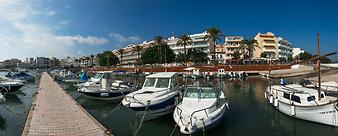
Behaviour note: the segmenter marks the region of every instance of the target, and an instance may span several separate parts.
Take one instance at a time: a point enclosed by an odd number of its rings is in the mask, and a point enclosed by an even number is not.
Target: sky
[[[317,43],[317,33],[321,32],[321,47],[322,53],[326,53],[338,50],[338,0],[282,0],[278,1],[264,0],[0,0],[0,61],[11,58],[18,58],[23,60],[27,57],[34,57],[38,56],[53,57],[79,56],[95,54],[108,50],[112,50],[126,46],[132,43],[141,43],[145,40],[149,40],[153,39],[154,35],[161,35],[165,37],[187,34],[199,33],[204,31],[210,27],[217,27],[226,35],[240,35],[246,38],[252,38],[258,33],[272,32],[276,35],[288,40],[296,47],[302,48],[314,54],[316,53]],[[338,60],[337,55],[330,58]]]

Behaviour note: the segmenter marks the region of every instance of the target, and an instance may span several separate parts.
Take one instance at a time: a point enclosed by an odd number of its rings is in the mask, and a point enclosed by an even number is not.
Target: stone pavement
[[[89,136],[102,136],[107,135],[105,132],[106,128],[102,125],[86,111],[64,90],[45,72],[42,75],[37,96],[33,99],[32,107],[27,119],[25,127],[23,133],[24,136],[28,136],[63,135],[67,135],[78,136],[82,135]]]

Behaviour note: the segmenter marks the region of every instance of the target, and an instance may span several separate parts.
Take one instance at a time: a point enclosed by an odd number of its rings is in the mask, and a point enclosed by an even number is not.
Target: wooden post
[[[318,92],[318,100],[321,100],[321,74],[320,59],[320,33],[318,33],[318,46],[317,53],[318,57],[317,62],[318,78],[318,87],[319,85]]]

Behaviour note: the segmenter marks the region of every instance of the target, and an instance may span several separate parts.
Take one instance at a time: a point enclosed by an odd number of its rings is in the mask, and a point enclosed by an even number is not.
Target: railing
[[[196,120],[196,116],[195,118],[194,114],[199,112],[204,111],[204,112],[208,119],[209,117],[207,110],[208,110],[214,107],[218,107],[219,105],[220,104],[215,104],[211,106],[206,108],[195,111],[189,115],[190,119],[190,124],[192,127],[192,124],[193,126],[192,121],[193,116]],[[183,124],[182,118],[181,118],[183,110],[177,106],[176,108],[180,110],[180,111],[181,112],[177,113],[180,117],[180,120],[184,126],[185,125],[187,124]]]

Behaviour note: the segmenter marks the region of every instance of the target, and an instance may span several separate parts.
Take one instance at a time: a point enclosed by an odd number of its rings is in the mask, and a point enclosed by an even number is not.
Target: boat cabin
[[[318,91],[315,89],[314,89],[303,87],[299,85],[295,86],[296,85],[291,86],[289,85],[285,85],[287,86],[283,86],[273,87],[279,97],[280,101],[287,103],[293,103],[297,105],[312,105],[319,101],[318,96]],[[324,92],[321,92],[321,100],[325,99],[325,97],[326,97]]]
[[[187,87],[185,90],[184,98],[196,98],[201,99],[216,98],[217,96],[216,90],[214,88],[208,87],[202,87],[190,86],[192,87]]]
[[[145,81],[143,85],[143,87],[152,88],[175,88],[179,86],[177,79],[177,73],[173,72],[161,72],[163,73],[158,73],[147,76]]]

